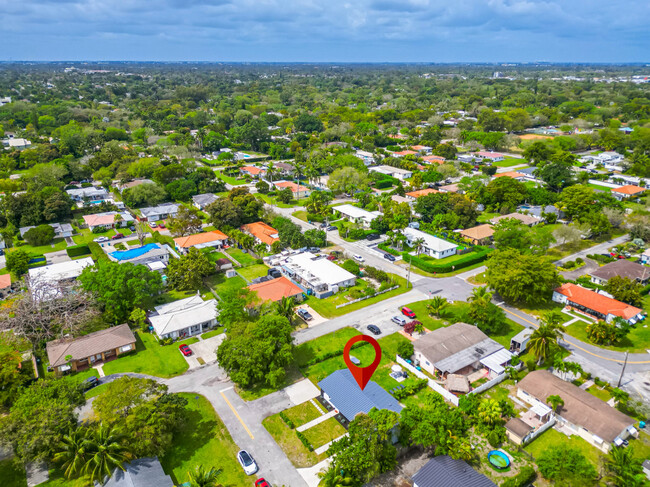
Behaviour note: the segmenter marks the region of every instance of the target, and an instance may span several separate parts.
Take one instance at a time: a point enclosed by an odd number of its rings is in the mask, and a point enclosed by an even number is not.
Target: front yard
[[[262,423],[265,428],[284,452],[292,463],[297,468],[303,468],[310,467],[323,460],[327,457],[326,453],[319,455],[312,451],[309,451],[306,446],[302,443],[296,434],[296,431],[288,426],[277,413],[264,419]]]
[[[648,320],[636,324],[627,335],[615,345],[596,345],[602,348],[617,351],[628,351],[632,353],[645,353],[650,347],[650,328],[647,324]],[[564,328],[568,334],[586,343],[592,343],[589,339],[586,330],[587,323],[579,320]]]

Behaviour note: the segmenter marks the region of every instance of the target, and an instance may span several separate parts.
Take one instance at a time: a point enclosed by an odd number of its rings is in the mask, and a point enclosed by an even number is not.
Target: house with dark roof
[[[136,350],[135,338],[127,323],[92,333],[75,339],[66,338],[49,342],[45,345],[50,366],[59,374],[69,371],[83,370],[97,363],[113,359],[121,354]]]
[[[197,209],[202,210],[211,204],[215,202],[218,198],[215,194],[211,193],[201,194],[192,196],[192,200],[193,204]]]
[[[607,264],[595,270],[590,274],[591,282],[601,285],[605,284],[613,277],[618,276],[624,278],[628,278],[633,281],[636,281],[642,284],[646,284],[650,279],[650,268],[640,264],[625,259],[621,259]]]
[[[616,317],[620,318],[633,325],[644,318],[643,310],[604,295],[571,283],[566,283],[553,291],[552,300],[565,305],[598,320],[604,320],[609,323],[613,322]]]
[[[542,221],[542,219],[531,215],[527,215],[522,213],[514,212],[516,213],[512,213],[496,217],[490,220],[490,224],[491,223],[496,225],[499,221],[507,219],[515,219],[519,221],[523,224],[528,226],[532,226],[536,225]]]
[[[103,487],[174,487],[174,484],[170,476],[166,475],[157,457],[149,457],[134,460],[129,463],[124,464],[125,471],[116,468],[111,477],[103,484]],[[100,487],[102,484],[95,482],[95,487]]]
[[[441,455],[433,458],[422,467],[412,478],[414,487],[496,487],[496,484],[485,476],[479,473],[462,460],[458,459],[453,459],[449,456]]]
[[[351,422],[357,415],[362,413],[366,414],[373,408],[390,410],[399,414],[403,408],[396,399],[374,381],[369,381],[362,391],[349,369],[345,368],[334,372],[318,383],[321,393],[321,397],[330,404],[338,413],[343,424]]]
[[[554,395],[560,396],[564,403],[557,410],[554,414],[560,426],[571,433],[581,437],[594,446],[607,453],[613,444],[619,444],[628,437],[639,435],[634,425],[636,421],[589,393],[569,382],[565,381],[545,370],[540,370],[532,371],[518,383],[517,397],[533,407],[541,407],[549,409],[548,397]]]

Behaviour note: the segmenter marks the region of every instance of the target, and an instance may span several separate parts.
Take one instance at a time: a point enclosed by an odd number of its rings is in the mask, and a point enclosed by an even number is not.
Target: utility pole
[[[407,277],[407,290],[410,286],[410,280],[412,261],[412,257],[409,253],[410,258],[409,261],[409,265]]]
[[[623,375],[625,370],[628,358],[628,353],[626,350],[625,355],[624,363],[619,378],[617,385],[617,388],[620,387],[622,380]]]

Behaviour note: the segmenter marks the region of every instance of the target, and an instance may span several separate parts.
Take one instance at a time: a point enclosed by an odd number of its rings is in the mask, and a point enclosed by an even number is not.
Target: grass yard
[[[404,306],[414,311],[417,320],[423,323],[426,328],[432,331],[438,328],[446,326],[444,322],[446,321],[450,324],[458,322],[469,322],[468,312],[469,308],[469,304],[462,301],[456,301],[443,310],[439,319],[429,315],[426,308],[428,300],[413,302]],[[396,314],[399,314],[399,310],[396,310]]]
[[[619,351],[628,351],[634,353],[645,353],[647,349],[650,349],[650,327],[643,328],[645,322],[641,322],[631,329],[630,333],[615,345],[598,345],[599,347],[610,350]],[[587,323],[581,321],[577,321],[565,328],[565,331],[572,336],[587,343],[591,343],[588,338],[586,330]]]
[[[607,193],[611,192],[612,188],[596,184],[592,183],[588,183],[587,186],[598,191],[607,192]]]
[[[40,256],[46,253],[54,252],[66,249],[67,245],[65,239],[61,238],[56,238],[49,244],[41,246],[32,246],[26,243],[15,245],[15,249],[16,248],[23,250],[31,254]]]
[[[188,400],[187,411],[187,420],[180,431],[175,436],[173,446],[160,460],[165,472],[172,477],[175,485],[179,485],[189,480],[187,474],[197,466],[202,466],[207,469],[214,467],[223,470],[218,478],[218,483],[228,486],[252,485],[255,477],[248,477],[235,458],[239,448],[232,439],[227,429],[206,398],[197,394],[181,393]]]
[[[136,353],[125,356],[106,363],[103,368],[106,375],[117,373],[131,372],[145,374],[165,378],[173,377],[181,374],[188,369],[188,364],[178,349],[179,344],[192,344],[199,340],[195,337],[165,346],[160,345],[154,335],[137,331],[136,336]]]
[[[291,364],[286,370],[286,375],[284,381],[274,388],[266,385],[260,386],[259,385],[251,389],[242,389],[236,386],[236,390],[240,397],[246,401],[251,401],[285,388],[290,385],[304,378],[298,368]]]
[[[498,167],[511,167],[517,165],[527,164],[527,161],[524,159],[508,157],[505,157],[503,161],[493,162],[492,165]]]
[[[608,400],[612,397],[611,395],[607,390],[600,387],[594,384],[595,385],[593,385],[586,389],[586,391],[605,402],[610,401]]]
[[[311,421],[321,416],[322,415],[322,411],[318,409],[310,400],[303,403],[285,410],[284,409],[284,414],[290,419],[296,428]]]
[[[92,242],[94,239],[102,236],[109,237],[109,238],[117,233],[115,229],[110,229],[106,231],[98,233],[94,233],[90,231],[90,229],[87,228],[83,229],[79,229],[78,231],[81,235],[76,235],[72,237],[74,242],[77,244],[86,244]],[[124,233],[121,228],[119,233]]]
[[[297,218],[306,222],[308,221],[307,216],[307,211],[301,210],[299,211],[293,212],[292,215],[293,216]]]
[[[483,211],[477,218],[477,224],[484,223],[489,223],[490,220],[498,216],[500,216],[500,213],[491,213]]]
[[[563,444],[579,450],[594,466],[598,471],[600,459],[603,455],[601,451],[591,445],[583,439],[575,435],[568,437],[552,428],[543,433],[524,448],[538,460],[544,452],[552,448],[557,447]]]
[[[24,468],[20,461],[14,458],[0,461],[0,480],[1,478],[3,487],[27,487],[26,473]]]
[[[101,384],[89,390],[85,393],[85,396],[86,400],[97,396],[101,394],[105,391],[108,386],[108,383],[104,383],[106,384]]]
[[[238,289],[242,288],[246,286],[246,282],[241,276],[236,276],[231,278],[227,278],[224,273],[218,273],[208,277],[205,282],[207,286],[213,289],[218,293],[228,289]]]
[[[362,334],[355,329],[350,327],[346,327],[304,343],[296,347],[294,351],[295,360],[298,367],[304,367],[306,363],[312,360],[322,358],[331,353],[341,350],[350,338]]]
[[[276,442],[282,449],[294,466],[298,468],[304,468],[312,466],[326,458],[326,453],[319,455],[308,450],[299,439],[296,434],[295,430],[289,428],[286,424],[280,417],[279,413],[268,417],[261,421],[263,425]]]
[[[269,268],[265,265],[261,264],[255,264],[250,266],[237,269],[237,272],[248,281],[252,281],[254,279],[259,277],[266,276]]]
[[[224,332],[225,327],[221,326],[220,326],[215,329],[208,332],[202,334],[201,337],[204,340],[218,335]]]
[[[303,434],[315,449],[328,443],[338,438],[346,433],[346,430],[333,416],[325,421],[314,426],[304,431]]]
[[[234,247],[230,248],[226,250],[226,254],[227,253],[244,267],[257,264],[257,259],[251,255],[247,253],[245,253],[241,250]]]
[[[266,194],[256,193],[257,198],[269,204],[282,208],[292,208],[297,206],[301,206],[306,199],[307,198],[302,198],[298,200],[293,200],[289,203],[285,203],[278,201],[277,197]]]
[[[216,177],[220,179],[225,182],[234,186],[247,184],[247,181],[244,179],[235,178],[230,176],[226,176],[222,171],[214,171]]]
[[[427,262],[438,265],[442,265],[449,264],[453,265],[454,263],[467,257],[467,254],[462,254],[464,255],[458,254],[454,255],[440,259],[436,259],[432,257],[426,255],[420,254],[419,258]],[[406,263],[408,261],[408,257],[404,257]]]

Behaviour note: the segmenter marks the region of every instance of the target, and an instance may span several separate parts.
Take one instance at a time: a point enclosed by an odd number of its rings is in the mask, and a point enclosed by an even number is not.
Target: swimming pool
[[[506,468],[510,466],[510,460],[507,455],[500,451],[496,450],[493,450],[488,453],[488,459],[490,463],[498,469],[502,469]]]

